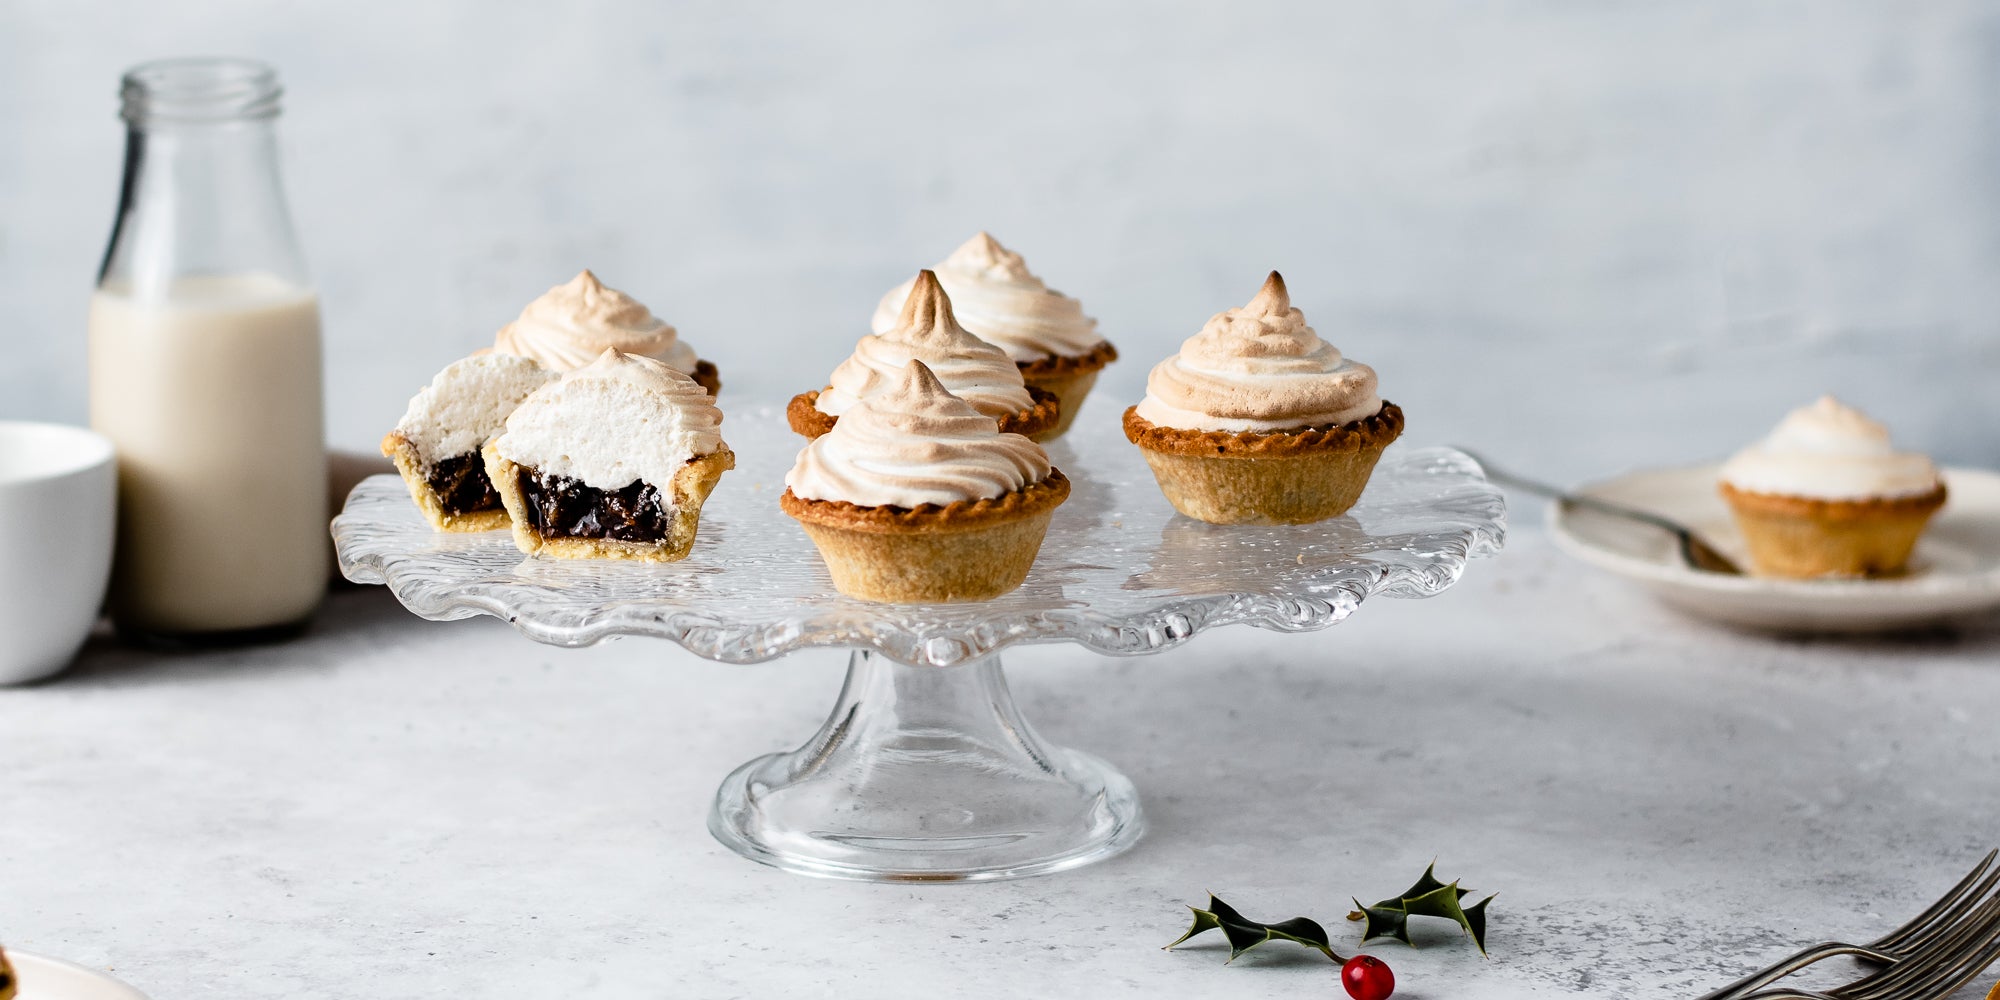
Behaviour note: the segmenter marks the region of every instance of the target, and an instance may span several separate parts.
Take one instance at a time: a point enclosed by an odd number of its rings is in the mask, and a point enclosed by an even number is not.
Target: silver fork
[[[1905,962],[1927,946],[1975,926],[1981,913],[1996,906],[1993,900],[1961,922],[2000,881],[2000,869],[1992,868],[2000,850],[1989,852],[1974,869],[1941,898],[1904,925],[1865,945],[1831,941],[1811,946],[1775,964],[1698,998],[1696,1000],[1748,1000],[1747,994],[1817,962],[1844,954],[1892,965]],[[1781,997],[1819,999],[1826,995],[1782,990],[1757,995],[1758,1000],[1777,1000]],[[1844,989],[1860,988],[1860,982]]]
[[[1490,481],[1552,499],[1560,503],[1646,524],[1675,536],[1684,563],[1695,569],[1728,575],[1743,575],[1743,570],[1732,560],[1704,540],[1689,527],[1657,514],[1590,496],[1568,492],[1552,485],[1512,474],[1491,464],[1484,456],[1461,447],[1460,451],[1473,458],[1482,468]]]
[[[1823,992],[1777,988],[1751,994],[1742,1000],[1942,1000],[1973,979],[2000,958],[2000,894],[1980,908],[1981,918],[1968,921],[1966,926],[1943,941],[1884,970],[1850,985]]]

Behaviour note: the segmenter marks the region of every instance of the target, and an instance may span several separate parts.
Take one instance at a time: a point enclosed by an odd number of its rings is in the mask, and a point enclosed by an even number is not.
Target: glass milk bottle
[[[140,64],[123,77],[122,96],[127,139],[120,206],[89,312],[90,423],[114,442],[119,453],[119,524],[109,610],[121,632],[159,638],[232,639],[282,634],[302,626],[318,605],[329,577],[319,304],[306,276],[280,183],[274,128],[281,90],[272,68],[234,59],[179,59]]]

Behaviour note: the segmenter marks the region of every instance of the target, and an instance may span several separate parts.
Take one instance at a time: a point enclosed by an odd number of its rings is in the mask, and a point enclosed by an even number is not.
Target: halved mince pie
[[[402,420],[384,437],[380,448],[401,473],[418,507],[436,529],[448,531],[483,531],[507,527],[508,516],[485,471],[481,450],[487,440],[502,430],[507,418],[527,396],[557,376],[530,359],[501,354],[482,354],[456,361],[438,373],[410,402]]]
[[[507,419],[505,431],[485,445],[484,468],[506,508],[517,547],[525,553],[564,558],[606,558],[664,562],[685,559],[695,542],[702,506],[724,472],[734,467],[734,456],[718,434],[722,415],[706,389],[685,373],[656,359],[607,350],[599,359],[537,390]]]

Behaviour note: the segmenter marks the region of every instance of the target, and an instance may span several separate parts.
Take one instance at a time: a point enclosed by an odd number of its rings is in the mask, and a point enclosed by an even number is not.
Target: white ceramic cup
[[[114,448],[108,438],[79,427],[41,423],[0,421],[0,685],[23,683],[57,673],[71,661],[98,617],[108,583],[115,530],[116,473]]]

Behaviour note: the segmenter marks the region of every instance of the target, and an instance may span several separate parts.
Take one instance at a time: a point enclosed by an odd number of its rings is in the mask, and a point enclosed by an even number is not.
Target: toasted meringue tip
[[[921,360],[913,359],[904,367],[901,381],[896,390],[901,393],[916,394],[948,391],[930,367]]]
[[[915,326],[920,317],[928,316],[935,320],[950,316],[950,302],[934,271],[925,268],[919,272],[905,301],[903,309],[899,317],[899,325],[906,327]]]

